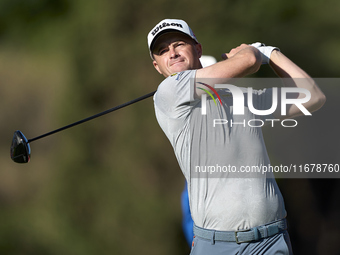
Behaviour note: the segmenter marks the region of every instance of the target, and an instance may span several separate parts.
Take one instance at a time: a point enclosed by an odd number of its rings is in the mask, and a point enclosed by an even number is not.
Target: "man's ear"
[[[196,43],[198,44],[195,44],[195,48],[197,52],[199,59],[202,55],[203,49],[202,50],[202,45],[200,43]]]
[[[153,61],[153,65],[158,72],[162,75],[163,74],[160,69],[156,61],[154,59]]]

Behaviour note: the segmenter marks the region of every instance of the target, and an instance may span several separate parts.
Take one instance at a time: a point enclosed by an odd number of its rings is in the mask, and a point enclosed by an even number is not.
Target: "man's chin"
[[[178,64],[174,64],[171,69],[173,73],[180,72],[191,69],[186,65],[182,63],[176,63]]]

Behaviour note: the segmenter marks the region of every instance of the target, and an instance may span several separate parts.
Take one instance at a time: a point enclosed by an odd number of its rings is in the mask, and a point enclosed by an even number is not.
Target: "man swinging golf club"
[[[159,124],[172,145],[182,171],[187,181],[191,212],[194,223],[194,239],[191,254],[197,255],[232,254],[292,254],[291,246],[287,230],[286,213],[283,198],[272,173],[249,177],[230,173],[218,178],[212,178],[205,175],[195,175],[194,166],[209,166],[213,165],[226,166],[261,166],[270,164],[264,143],[260,126],[220,125],[216,128],[210,123],[211,119],[238,119],[233,113],[234,106],[230,91],[224,89],[218,90],[221,100],[221,105],[215,105],[213,100],[206,100],[207,115],[202,115],[202,95],[215,91],[214,84],[227,82],[231,78],[238,78],[257,72],[262,64],[269,64],[275,73],[282,78],[303,78],[304,82],[289,83],[289,86],[310,90],[311,99],[302,105],[310,112],[318,109],[325,103],[325,96],[309,76],[276,48],[257,43],[251,45],[243,44],[222,55],[224,60],[203,69],[200,62],[203,48],[186,22],[182,20],[166,19],[158,23],[147,36],[150,53],[155,69],[166,78],[159,86],[154,96],[155,113]],[[265,89],[260,91],[253,91],[252,100],[255,109],[264,110],[272,107],[272,89]],[[285,117],[278,110],[272,113],[271,118],[284,119],[302,115],[300,108],[293,104],[288,107]],[[243,119],[254,118],[254,115],[245,104]],[[305,97],[301,92],[296,99]],[[208,82],[213,80],[218,82]]]

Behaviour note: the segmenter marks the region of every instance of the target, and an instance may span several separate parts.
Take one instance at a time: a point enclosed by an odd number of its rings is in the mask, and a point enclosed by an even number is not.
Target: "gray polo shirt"
[[[196,225],[203,228],[227,231],[232,231],[249,228],[265,224],[286,217],[286,213],[282,196],[272,173],[249,173],[240,171],[256,167],[269,166],[270,164],[262,134],[262,130],[259,123],[255,124],[257,120],[263,120],[269,116],[256,116],[250,112],[246,104],[244,115],[233,115],[233,99],[227,90],[218,90],[223,105],[216,104],[209,96],[206,101],[207,114],[202,116],[202,99],[194,97],[195,69],[171,75],[160,84],[154,96],[154,102],[156,117],[160,126],[172,145],[181,169],[188,183],[190,206],[192,217]],[[268,90],[253,91],[253,105],[258,110],[271,108],[272,91]],[[220,124],[215,123],[218,118]],[[214,168],[214,172],[208,171]]]

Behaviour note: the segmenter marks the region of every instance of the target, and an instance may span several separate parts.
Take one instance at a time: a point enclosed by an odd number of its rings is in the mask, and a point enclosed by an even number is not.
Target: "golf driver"
[[[154,91],[145,95],[110,109],[84,119],[73,123],[55,130],[31,139],[27,139],[22,132],[18,130],[14,132],[14,133],[10,150],[10,155],[12,160],[17,163],[29,163],[31,155],[31,151],[29,143],[45,137],[64,130],[75,126],[91,120],[112,112],[147,98],[153,96],[156,91]]]

